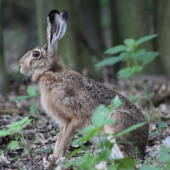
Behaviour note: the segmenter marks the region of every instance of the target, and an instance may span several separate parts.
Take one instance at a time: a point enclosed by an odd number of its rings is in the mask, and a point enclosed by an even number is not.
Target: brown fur
[[[25,54],[19,63],[21,73],[30,76],[32,76],[32,80],[39,83],[41,94],[41,100],[42,106],[46,112],[58,122],[60,129],[53,153],[53,161],[64,156],[71,142],[71,139],[75,132],[84,128],[91,124],[91,117],[93,113],[100,104],[102,104],[108,107],[115,96],[118,95],[122,102],[122,104],[115,110],[110,113],[109,117],[115,120],[115,125],[106,125],[103,129],[103,133],[118,133],[127,128],[133,125],[146,121],[144,117],[137,107],[133,104],[127,99],[123,96],[117,92],[109,89],[82,75],[76,72],[71,70],[67,70],[63,68],[59,61],[56,50],[49,42],[49,35],[47,34],[48,45],[41,47],[37,47],[31,51]],[[144,153],[148,137],[148,124],[145,125],[127,134],[120,137],[118,141],[130,142],[130,144],[119,144],[118,146],[125,156],[133,156],[135,148],[136,146],[142,156]],[[32,52],[38,50],[41,52],[41,56],[39,59],[32,57]],[[50,32],[48,25],[47,32]]]

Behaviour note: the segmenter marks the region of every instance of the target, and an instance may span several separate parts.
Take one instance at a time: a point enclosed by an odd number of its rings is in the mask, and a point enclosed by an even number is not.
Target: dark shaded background
[[[169,66],[170,62],[170,0],[105,0],[24,0],[0,0],[0,93],[7,93],[9,90],[9,81],[7,77],[18,75],[18,61],[27,51],[39,45],[44,45],[46,42],[46,18],[50,10],[55,9],[61,10],[64,9],[68,11],[69,15],[68,26],[67,31],[63,39],[60,40],[59,45],[59,53],[60,59],[66,68],[70,68],[76,70],[85,75],[89,75],[91,77],[101,77],[104,73],[108,76],[113,75],[113,77],[120,68],[122,64],[118,64],[112,67],[96,69],[93,65],[108,56],[103,56],[103,52],[111,46],[122,44],[125,38],[132,38],[137,39],[143,36],[158,33],[159,37],[144,44],[143,47],[150,51],[159,51],[160,55],[157,59],[146,67],[143,74],[149,74],[170,76]]]

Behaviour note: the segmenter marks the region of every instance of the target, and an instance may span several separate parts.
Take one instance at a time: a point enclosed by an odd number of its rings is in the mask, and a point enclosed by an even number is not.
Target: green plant
[[[104,105],[100,105],[96,110],[91,118],[92,124],[93,125],[89,126],[80,132],[79,134],[83,136],[75,140],[74,140],[72,144],[75,145],[79,144],[80,148],[79,148],[75,150],[67,157],[65,161],[77,154],[82,150],[87,149],[89,148],[83,144],[85,143],[85,142],[97,137],[99,142],[95,149],[101,151],[93,154],[88,151],[84,153],[82,157],[70,162],[65,165],[65,169],[71,166],[73,166],[77,169],[82,169],[80,170],[89,169],[94,169],[96,164],[101,163],[99,162],[105,161],[108,169],[116,170],[123,169],[134,169],[135,165],[134,159],[130,158],[123,158],[115,161],[110,161],[111,150],[114,144],[115,143],[111,142],[113,140],[129,132],[146,124],[146,122],[140,123],[128,128],[121,132],[117,134],[102,134],[101,132],[104,125],[109,124],[114,124],[114,120],[112,119],[108,119],[109,112],[121,105],[121,103],[120,99],[116,96],[109,108],[106,108]]]
[[[164,122],[163,122],[158,125],[158,129],[150,133],[150,136],[154,135],[160,132],[165,128],[167,127],[166,123]]]
[[[144,163],[140,169],[141,170],[169,170],[170,168],[170,149],[167,149],[169,148],[162,146],[164,147],[161,147],[160,153],[158,157],[156,159],[152,160],[151,161],[151,157],[148,157],[144,162]]]
[[[100,67],[106,66],[108,65],[112,65],[118,62],[122,61],[126,63],[127,67],[122,69],[117,73],[119,74],[118,78],[124,80],[130,79],[131,92],[132,96],[134,96],[133,87],[131,79],[131,76],[136,73],[138,73],[140,77],[140,78],[145,94],[147,97],[150,103],[153,112],[153,104],[151,99],[148,93],[147,92],[144,82],[142,78],[142,74],[141,71],[143,70],[144,66],[148,64],[154,60],[159,54],[158,52],[153,52],[149,51],[149,52],[144,49],[138,49],[137,47],[141,44],[154,38],[158,35],[157,34],[151,35],[143,37],[135,41],[134,39],[125,39],[124,44],[125,45],[119,45],[111,48],[104,52],[106,53],[103,54],[116,55],[114,54],[120,53],[118,56],[114,56],[106,59],[96,64],[95,66]]]
[[[0,131],[0,137],[4,137],[10,135],[12,135],[17,132],[21,132],[22,138],[23,140],[24,138],[22,129],[28,125],[26,124],[28,124],[33,120],[29,118],[29,116],[26,117],[25,117],[21,120],[19,121],[8,125],[9,128],[4,128],[1,130]],[[11,141],[8,145],[7,148],[6,148],[2,151],[0,153],[1,155],[5,150],[9,149],[14,150],[19,146],[18,138],[17,137],[15,141]]]
[[[35,115],[37,109],[36,102],[36,96],[41,94],[39,93],[37,93],[35,87],[31,86],[28,86],[27,90],[28,96],[19,96],[10,100],[11,102],[14,101],[18,101],[29,98],[34,98],[34,103],[33,103],[31,107],[30,105],[30,111],[32,116],[36,116]]]
[[[34,117],[37,110],[36,102],[35,97],[41,93],[37,93],[35,87],[29,86],[28,86],[27,90],[28,96],[19,96],[15,98],[10,100],[11,101],[18,101],[29,98],[34,98],[35,101],[34,102],[30,108],[31,115],[25,117],[21,120],[11,124],[7,125],[8,128],[4,128],[1,130],[0,131],[0,137],[4,137],[6,136],[15,134],[17,132],[21,132],[21,138],[15,137],[16,138],[15,140],[10,142],[7,147],[2,151],[0,153],[1,155],[5,150],[9,149],[14,150],[19,146],[24,145],[18,141],[20,140],[24,141],[27,146],[26,148],[29,149],[29,153],[31,152],[28,146],[30,142],[25,141],[25,139],[24,138],[23,131],[22,129],[28,125],[33,119],[30,119],[30,116],[32,116]]]

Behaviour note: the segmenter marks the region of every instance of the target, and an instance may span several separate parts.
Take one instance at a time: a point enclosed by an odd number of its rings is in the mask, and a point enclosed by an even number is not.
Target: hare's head
[[[23,56],[19,62],[19,67],[21,74],[23,74],[27,76],[33,76],[38,73],[42,73],[46,71],[61,71],[63,68],[61,64],[59,62],[57,52],[58,45],[58,41],[64,36],[67,26],[68,15],[67,11],[63,10],[62,11],[52,10],[49,14],[47,18],[47,44],[41,47],[37,47],[28,52]]]

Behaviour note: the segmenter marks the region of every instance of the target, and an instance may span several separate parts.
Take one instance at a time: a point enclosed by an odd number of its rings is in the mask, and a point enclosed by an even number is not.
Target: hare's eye
[[[40,56],[40,52],[38,51],[34,51],[33,53],[33,57],[37,57],[36,58]]]

